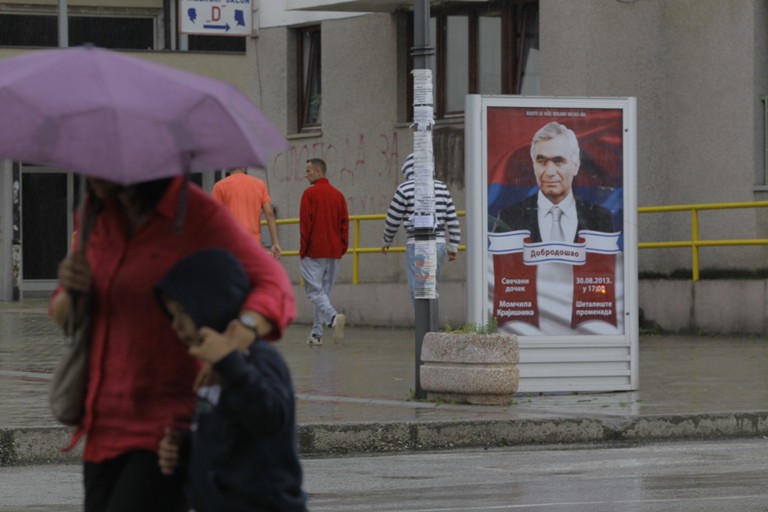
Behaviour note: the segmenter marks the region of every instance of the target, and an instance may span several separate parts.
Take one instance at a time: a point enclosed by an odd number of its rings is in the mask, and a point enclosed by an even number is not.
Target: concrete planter
[[[513,335],[499,334],[462,334],[439,332],[430,332],[425,335],[421,355],[422,365],[420,371],[421,386],[429,399],[481,405],[508,405],[518,388],[519,380],[519,347],[517,337]]]

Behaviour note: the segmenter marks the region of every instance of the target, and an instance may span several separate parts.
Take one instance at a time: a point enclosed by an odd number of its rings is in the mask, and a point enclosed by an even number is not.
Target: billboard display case
[[[501,331],[517,335],[520,343],[520,391],[594,391],[629,390],[638,388],[638,325],[637,302],[636,110],[634,98],[564,98],[468,95],[466,113],[466,161],[468,253],[468,320],[482,325],[493,319]]]

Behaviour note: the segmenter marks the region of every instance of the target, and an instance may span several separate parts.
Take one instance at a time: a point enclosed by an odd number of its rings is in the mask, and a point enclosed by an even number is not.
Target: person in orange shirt
[[[281,252],[278,237],[274,209],[271,204],[271,199],[265,182],[258,178],[246,174],[243,168],[230,169],[230,175],[214,185],[212,193],[213,197],[223,204],[253,237],[261,245],[261,214],[263,210],[272,243],[270,251],[274,258],[279,259]]]

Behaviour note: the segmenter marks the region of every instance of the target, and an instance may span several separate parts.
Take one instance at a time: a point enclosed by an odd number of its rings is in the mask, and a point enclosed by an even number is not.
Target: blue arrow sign
[[[230,27],[228,23],[224,25],[221,25],[204,24],[203,27],[207,29],[217,29],[229,31]]]
[[[257,0],[173,0],[179,2],[179,16],[181,33],[188,34],[204,34],[216,36],[248,36],[252,34],[253,26],[252,6]]]

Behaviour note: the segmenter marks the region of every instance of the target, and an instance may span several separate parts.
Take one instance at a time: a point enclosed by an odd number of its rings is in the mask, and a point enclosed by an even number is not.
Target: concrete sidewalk
[[[409,401],[414,385],[414,335],[411,329],[363,328],[348,325],[344,342],[309,348],[305,343],[309,327],[295,324],[278,345],[291,367],[298,400],[298,416],[301,451],[304,455],[383,452],[529,444],[628,441],[768,435],[768,341],[757,338],[657,336],[640,338],[640,391],[591,394],[520,395],[510,407],[471,406]],[[56,461],[77,457],[79,453],[61,454],[59,448],[65,445],[70,431],[58,425],[47,410],[47,388],[50,374],[67,342],[47,316],[45,300],[29,300],[18,303],[0,302],[0,465]]]

